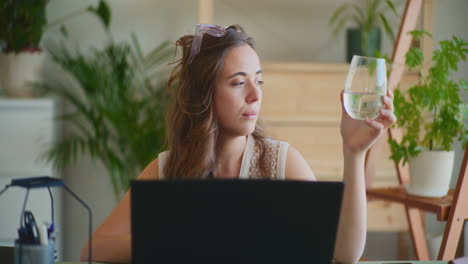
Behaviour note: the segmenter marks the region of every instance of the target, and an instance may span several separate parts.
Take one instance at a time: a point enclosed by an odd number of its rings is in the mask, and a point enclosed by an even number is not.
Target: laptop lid
[[[131,190],[132,264],[153,263],[176,264],[199,263],[265,263],[269,264],[331,263],[333,254],[344,183],[338,182],[275,181],[267,180],[181,180],[171,181],[132,181]]]

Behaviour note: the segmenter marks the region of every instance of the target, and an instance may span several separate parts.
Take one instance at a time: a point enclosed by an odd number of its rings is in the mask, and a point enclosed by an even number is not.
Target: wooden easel
[[[404,166],[400,163],[396,165],[400,186],[388,188],[367,189],[368,198],[375,198],[404,204],[406,210],[411,236],[415,250],[417,260],[430,260],[425,234],[423,222],[423,212],[431,212],[436,213],[439,221],[447,221],[441,246],[438,256],[438,260],[449,260],[454,258],[456,253],[457,247],[462,233],[464,221],[468,219],[468,182],[466,182],[467,177],[468,147],[465,152],[457,184],[456,189],[449,192],[448,195],[440,198],[424,198],[408,195],[403,185],[409,183],[409,169],[407,164]],[[392,58],[394,65],[390,74],[388,82],[388,88],[393,90],[402,77],[405,61],[405,55],[409,48],[413,38],[407,33],[415,29],[418,17],[422,6],[423,0],[408,0],[406,6]],[[389,129],[389,137],[400,141],[402,137],[401,129]],[[430,53],[432,53],[432,47],[430,47]]]

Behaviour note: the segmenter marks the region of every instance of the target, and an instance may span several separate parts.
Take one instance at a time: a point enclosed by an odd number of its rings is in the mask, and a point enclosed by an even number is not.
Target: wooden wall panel
[[[343,173],[342,140],[340,133],[341,105],[339,99],[339,95],[344,86],[349,64],[306,64],[284,63],[265,63],[263,67],[265,84],[263,90],[263,100],[261,114],[261,118],[269,135],[277,139],[289,142],[293,146],[303,155],[319,180],[341,180]],[[369,201],[368,206],[368,230],[379,231],[396,231],[407,230],[404,208],[398,205],[380,201]],[[373,186],[378,187],[395,185],[398,181],[394,164],[389,158],[390,154],[388,144],[384,145],[381,153]],[[417,80],[416,74],[406,73],[400,85],[405,88]]]
[[[341,110],[339,98],[339,93],[344,87],[349,64],[312,64],[264,63],[263,66],[265,86],[264,87],[262,109],[262,118],[267,120],[270,119],[279,120],[285,122],[297,121],[318,122],[323,121],[339,123]],[[401,84],[403,88],[407,87],[418,79],[415,73],[404,75]]]
[[[341,110],[339,102],[339,94],[341,89],[343,89],[345,81],[345,74],[339,74],[331,72],[326,73],[310,72],[289,73],[274,72],[273,74],[265,73],[264,99],[262,107],[262,115],[269,116],[290,118],[290,117],[306,119],[317,118],[321,119],[328,118],[337,121]]]
[[[342,175],[342,142],[339,129],[341,114],[341,105],[339,99],[339,93],[343,89],[349,64],[321,64],[265,63],[263,67],[265,83],[264,87],[261,117],[267,129],[267,133],[273,137],[288,142],[300,151],[319,179],[340,179]],[[387,144],[383,149],[378,167],[375,184],[379,186],[396,183],[396,176],[393,162],[389,160],[390,152]],[[402,87],[406,87],[415,82],[416,74],[406,74],[402,82]]]

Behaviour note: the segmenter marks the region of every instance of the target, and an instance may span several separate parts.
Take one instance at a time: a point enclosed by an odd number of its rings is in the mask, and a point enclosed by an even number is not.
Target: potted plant
[[[345,25],[350,22],[354,23],[355,27],[346,29],[346,58],[347,62],[351,61],[353,55],[358,55],[376,57],[376,52],[381,50],[381,30],[380,26],[383,26],[385,32],[392,41],[394,40],[394,33],[390,21],[387,17],[387,13],[391,11],[395,17],[399,17],[395,7],[401,3],[389,0],[367,0],[366,4],[366,8],[360,6],[354,3],[343,3],[335,10],[329,21],[329,25],[333,28],[333,34],[336,36],[339,31],[342,30]]]
[[[53,26],[61,24],[65,20],[83,13],[88,12],[92,13],[98,16],[107,27],[108,21],[109,9],[105,1],[100,0],[97,7],[90,6],[83,10],[80,10],[58,19],[48,25],[46,11],[48,0],[21,1],[13,0],[6,0],[0,6],[0,76],[2,89],[8,96],[17,97],[31,97],[35,95],[34,90],[27,82],[35,81],[40,79],[43,56],[40,45],[44,32]],[[64,25],[61,30],[65,32]]]
[[[164,149],[165,139],[165,110],[169,95],[167,88],[169,72],[165,66],[174,53],[173,45],[165,41],[146,55],[142,53],[137,37],[132,35],[133,45],[124,42],[118,43],[114,42],[112,36],[106,47],[89,49],[86,54],[78,50],[73,52],[66,48],[64,42],[45,42],[45,51],[51,55],[52,61],[59,65],[64,72],[57,78],[52,77],[41,83],[35,83],[35,86],[48,95],[57,97],[73,108],[70,113],[63,114],[57,118],[64,121],[72,131],[62,138],[49,150],[44,154],[44,158],[52,162],[56,168],[63,168],[75,162],[78,156],[87,155],[103,164],[109,173],[117,200],[128,190],[130,182],[152,160]],[[106,27],[106,33],[111,34]]]
[[[454,139],[466,141],[468,137],[468,128],[463,124],[468,112],[467,104],[463,103],[460,93],[466,92],[468,88],[468,81],[461,79],[458,84],[451,77],[453,72],[458,71],[458,65],[461,61],[465,61],[468,54],[468,42],[453,36],[451,40],[440,41],[440,48],[434,51],[431,65],[427,74],[423,70],[424,57],[420,49],[414,47],[407,51],[405,63],[410,70],[418,70],[420,78],[418,83],[404,91],[399,88],[395,89],[394,96],[395,113],[398,119],[396,126],[402,128],[404,133],[400,142],[389,140],[391,151],[391,158],[396,162],[409,162],[411,179],[408,192],[415,195],[438,197],[446,194],[449,188],[450,178],[452,173],[454,153],[452,147]],[[432,36],[427,31],[414,31],[410,32],[416,40],[420,38],[425,34]]]

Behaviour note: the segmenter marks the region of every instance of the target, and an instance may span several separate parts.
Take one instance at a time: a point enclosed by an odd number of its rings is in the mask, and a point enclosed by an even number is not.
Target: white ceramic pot
[[[44,58],[45,56],[43,52],[39,51],[32,52],[26,51],[28,52],[21,52],[17,54],[11,53],[0,53],[0,88],[5,95],[9,97],[33,97],[37,95],[37,93],[30,83],[41,81]]]
[[[414,195],[432,197],[440,197],[446,195],[448,191],[453,168],[454,156],[454,151],[423,151],[416,157],[409,159],[410,177],[410,183],[407,190],[410,194]]]

